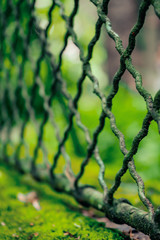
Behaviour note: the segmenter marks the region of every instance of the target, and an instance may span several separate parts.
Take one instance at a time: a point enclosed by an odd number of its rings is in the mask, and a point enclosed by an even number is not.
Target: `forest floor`
[[[96,221],[96,220],[81,214],[87,210],[86,210],[76,203],[74,199],[64,194],[54,192],[47,184],[39,183],[32,179],[30,175],[21,175],[11,168],[0,163],[0,240],[8,240],[13,239],[26,240],[30,240],[69,239],[89,239],[93,240],[96,239],[100,240],[102,239],[111,240],[115,239],[122,240],[130,239],[118,230],[105,227],[105,223]],[[23,198],[33,191],[37,194],[38,198],[34,204],[32,200],[28,200],[28,202],[22,202]],[[40,207],[40,210],[35,209]]]

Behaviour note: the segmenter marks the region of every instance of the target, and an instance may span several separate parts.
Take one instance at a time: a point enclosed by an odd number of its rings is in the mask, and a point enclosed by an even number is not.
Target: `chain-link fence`
[[[147,135],[151,121],[156,121],[160,132],[160,91],[158,91],[154,99],[148,91],[142,86],[142,76],[133,65],[131,56],[136,44],[136,38],[143,26],[148,8],[153,6],[156,14],[160,19],[160,4],[159,0],[142,0],[140,4],[137,21],[131,30],[129,36],[128,47],[124,49],[121,39],[113,29],[109,18],[107,17],[110,0],[90,0],[90,4],[94,5],[97,10],[97,20],[95,24],[95,33],[87,47],[87,53],[86,55],[74,29],[74,23],[81,2],[78,0],[73,0],[73,8],[68,16],[65,12],[64,1],[57,0],[53,0],[48,12],[48,20],[46,26],[41,28],[36,16],[36,1],[27,1],[7,0],[1,1],[0,18],[0,37],[1,41],[0,50],[0,118],[1,158],[8,162],[13,162],[20,171],[25,172],[29,172],[38,180],[47,180],[56,190],[65,192],[73,196],[77,201],[86,206],[91,206],[103,212],[112,220],[119,223],[125,223],[145,233],[150,235],[152,239],[160,239],[160,207],[155,212],[152,204],[145,194],[145,187],[142,179],[137,173],[133,157],[137,152],[140,143]],[[131,149],[127,149],[123,133],[117,128],[115,116],[112,111],[112,101],[118,92],[120,80],[126,70],[131,74],[135,81],[136,88],[146,103],[147,113],[143,121],[142,128],[133,140]],[[103,24],[105,27],[106,32],[115,43],[115,47],[120,56],[120,63],[119,68],[114,76],[111,91],[107,97],[99,87],[99,81],[93,74],[90,62],[92,58],[94,48],[99,40]],[[117,173],[115,179],[114,184],[109,188],[107,183],[104,178],[105,166],[99,152],[97,144],[99,136],[104,129],[106,117],[110,122],[110,126],[113,133],[118,139],[121,151],[124,156],[122,166]],[[101,102],[101,113],[99,119],[99,123],[92,136],[90,130],[82,123],[80,113],[78,110],[78,104],[82,94],[82,87],[87,77],[93,85],[93,92]],[[70,38],[79,50],[79,58],[82,65],[81,75],[77,81],[76,94],[73,96],[69,93],[66,82],[62,73],[63,57]],[[80,166],[79,172],[75,174],[71,167],[70,155],[66,152],[66,144],[71,134],[73,134],[73,123],[84,133],[86,141],[85,157]],[[115,199],[114,195],[120,186],[123,175],[128,171],[136,183],[139,197],[148,212],[135,208],[127,199]],[[65,24],[66,30],[62,46],[57,59],[54,55],[54,48],[51,50],[49,38],[53,17],[55,12],[61,17]],[[94,157],[100,169],[98,179],[103,193],[88,185],[82,185],[80,181],[92,157]],[[48,159],[48,154],[44,142],[44,135],[45,127],[49,123],[54,132],[57,144],[54,150],[54,154],[52,164]],[[57,100],[65,102],[63,107],[67,112],[67,125],[66,129],[60,128],[54,110]],[[30,148],[25,138],[30,122],[34,123],[35,137],[37,141],[32,154]],[[65,160],[65,166],[62,174],[55,173],[57,166],[61,160],[62,156]],[[41,70],[43,64],[48,75],[42,76]],[[40,164],[39,157],[40,149],[43,156]],[[49,79],[48,84],[44,79]]]

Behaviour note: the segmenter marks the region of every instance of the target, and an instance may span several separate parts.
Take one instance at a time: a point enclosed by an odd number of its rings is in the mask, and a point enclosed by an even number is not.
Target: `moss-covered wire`
[[[31,166],[29,169],[34,177],[43,180],[42,174],[36,161],[39,149],[43,150],[44,155],[46,155],[43,143],[44,129],[48,121],[51,121],[56,134],[58,145],[51,166],[45,165],[47,174],[47,180],[52,184],[55,189],[63,191],[73,195],[80,203],[90,205],[105,212],[111,219],[129,224],[146,233],[151,235],[154,240],[160,235],[157,225],[158,211],[154,217],[154,207],[145,195],[145,187],[142,179],[137,172],[133,157],[137,152],[141,141],[147,136],[151,121],[156,121],[160,132],[160,95],[158,91],[154,99],[150,93],[143,87],[141,75],[133,65],[131,56],[136,44],[136,38],[143,26],[148,8],[152,4],[158,17],[160,17],[159,12],[160,5],[158,0],[142,0],[139,8],[137,21],[131,30],[129,36],[127,49],[124,49],[123,44],[119,36],[113,29],[109,18],[108,17],[109,0],[89,0],[94,4],[97,9],[97,20],[95,24],[95,32],[90,42],[89,41],[86,57],[74,29],[74,25],[80,4],[79,0],[74,0],[73,8],[69,16],[66,15],[64,5],[60,0],[54,0],[49,8],[48,15],[48,23],[45,30],[40,29],[34,15],[35,5],[35,0],[27,5],[30,9],[30,20],[28,23],[29,30],[27,36],[24,36],[23,29],[20,23],[21,10],[19,9],[21,1],[15,2],[10,6],[13,11],[13,16],[16,21],[15,39],[12,43],[12,48],[11,57],[13,62],[16,62],[16,38],[19,34],[24,41],[23,58],[19,66],[17,86],[15,92],[9,91],[4,91],[4,96],[8,95],[14,97],[20,90],[25,102],[25,118],[23,119],[20,134],[20,142],[17,147],[15,155],[16,157],[15,162],[18,168],[19,160],[19,155],[22,144],[25,144],[24,137],[24,133],[28,121],[34,119],[35,123],[38,127],[37,135],[38,139],[35,148]],[[141,129],[134,139],[130,150],[126,148],[125,138],[122,132],[117,128],[116,119],[112,111],[113,100],[119,90],[119,84],[125,71],[128,71],[133,76],[137,90],[146,102],[147,113],[144,119]],[[114,76],[111,91],[107,97],[100,89],[99,81],[93,74],[90,62],[93,56],[94,49],[100,37],[103,24],[109,36],[115,43],[115,47],[120,56],[120,63],[119,68]],[[112,131],[119,141],[120,149],[124,156],[122,166],[116,175],[114,185],[109,189],[104,179],[105,167],[97,146],[99,136],[104,129],[106,117],[110,122],[110,126]],[[93,85],[93,92],[101,101],[102,107],[98,125],[95,130],[92,138],[88,128],[82,123],[80,114],[78,111],[78,104],[82,95],[83,85],[88,76]],[[82,64],[81,76],[77,81],[77,89],[74,97],[68,92],[66,82],[62,75],[62,70],[63,56],[68,44],[69,36],[78,48],[80,53],[79,57]],[[65,151],[65,147],[73,126],[74,117],[77,125],[84,133],[87,144],[86,155],[76,176],[72,173],[70,157]],[[127,201],[115,200],[114,194],[120,186],[122,177],[128,169],[132,177],[135,181],[137,185],[139,197],[148,210],[149,214],[142,212],[139,214],[137,209],[131,206]],[[59,8],[61,17],[66,24],[66,31],[62,48],[59,53],[58,63],[56,63],[54,55],[49,51],[48,44],[48,36],[50,27],[52,23],[52,17],[55,7]],[[29,53],[29,48],[31,35],[34,25],[38,33],[38,38],[40,42],[41,48],[34,70],[34,80],[31,89],[31,97],[27,92],[26,86],[23,83],[24,67],[28,58],[31,61]],[[60,94],[64,96],[68,104],[69,115],[68,120],[68,124],[61,138],[59,128],[54,117],[54,111],[52,107],[52,102],[57,86],[58,83]],[[99,182],[103,190],[103,195],[91,188],[81,186],[80,181],[92,156],[93,155],[100,168],[99,173]],[[46,95],[45,88],[40,78],[40,70],[42,61],[46,56],[49,60],[52,71],[52,79],[50,96]],[[43,120],[39,123],[36,118],[34,104],[37,90],[39,95],[43,100]],[[63,176],[55,175],[55,170],[59,161],[61,154],[64,156],[66,163]],[[10,123],[7,125],[9,114],[5,116],[6,122],[2,120],[0,129],[9,125],[8,132],[8,140],[13,126],[13,119],[9,120]],[[17,107],[15,102],[14,114],[15,120],[20,117],[17,112]],[[138,225],[136,218],[140,222],[145,219],[145,226]],[[4,35],[6,26],[4,21],[1,23]],[[1,19],[6,16],[4,11],[0,11]],[[3,59],[4,50],[2,46],[0,55]],[[5,102],[5,98],[1,98],[1,106]],[[7,155],[6,147],[5,145],[4,150],[5,155]],[[125,213],[121,207],[129,211]],[[3,72],[3,63],[0,68]],[[154,238],[153,234],[154,230],[156,233]],[[3,109],[8,107],[4,105]],[[12,4],[12,0],[8,1]]]

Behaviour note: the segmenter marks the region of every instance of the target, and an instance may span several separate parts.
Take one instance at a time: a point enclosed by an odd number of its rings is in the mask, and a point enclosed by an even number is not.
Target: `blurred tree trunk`
[[[137,2],[134,0],[129,0],[131,1],[125,0],[118,1],[116,0],[112,0],[109,5],[109,17],[111,21],[113,30],[118,33],[123,43],[123,46],[126,47],[128,43],[128,37],[130,30],[135,22],[136,21],[137,9]],[[109,82],[111,83],[114,75],[118,69],[119,68],[119,64],[120,58],[119,54],[115,48],[115,44],[113,40],[108,37],[107,41],[108,59],[108,68],[107,70],[109,78]]]
[[[145,23],[143,28],[140,32],[137,37],[137,43],[135,48],[132,54],[133,63],[136,67],[142,74],[144,80],[143,82],[146,88],[156,90],[160,88],[160,43],[159,39],[160,35],[160,24],[159,20],[155,14],[153,9],[151,6],[147,13]],[[115,0],[111,0],[109,7],[109,17],[111,20],[112,26],[114,31],[118,33],[123,43],[123,45],[126,49],[128,42],[129,33],[131,29],[136,22],[138,13],[138,2],[134,0],[123,0],[119,1]],[[120,57],[115,48],[115,44],[113,40],[108,37],[106,43],[107,47],[108,55],[107,71],[109,79],[109,83],[112,83],[114,75],[119,67],[120,61]],[[126,71],[123,77],[123,79],[131,88],[135,89],[135,84],[134,80],[130,74]]]
[[[144,77],[146,84],[146,88],[154,90],[152,91],[157,91],[160,87],[160,42],[159,38],[160,36],[160,22],[155,13],[153,9],[154,8],[150,8],[146,19],[145,28],[144,28],[146,48],[143,55],[144,63],[146,65],[144,65],[142,73]]]

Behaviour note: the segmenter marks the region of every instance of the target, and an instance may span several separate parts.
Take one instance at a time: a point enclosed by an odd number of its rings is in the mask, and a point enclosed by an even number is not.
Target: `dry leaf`
[[[38,200],[38,196],[36,192],[35,191],[31,191],[33,192],[30,192],[26,194],[18,193],[18,196],[17,197],[19,201],[26,203],[31,203],[36,210],[40,210],[41,208]]]
[[[34,236],[36,237],[40,234],[37,232],[33,234],[35,235]]]
[[[64,232],[64,236],[68,236],[73,237],[75,236],[69,232]]]
[[[19,238],[19,235],[16,234],[12,234],[12,237],[17,238]]]
[[[32,204],[36,210],[40,210],[41,208],[39,203],[38,200],[34,200],[32,203]]]

